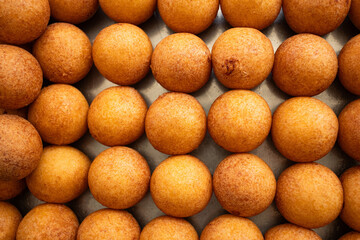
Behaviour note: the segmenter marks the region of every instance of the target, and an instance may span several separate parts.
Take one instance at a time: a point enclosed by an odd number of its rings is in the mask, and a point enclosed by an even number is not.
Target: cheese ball
[[[125,211],[114,210],[110,209],[103,209],[92,213],[84,219],[80,226],[78,230],[77,236],[76,240],[94,240],[111,239],[128,240],[132,240],[139,239],[140,233],[140,229],[139,225],[134,217],[129,213]]]
[[[186,154],[196,149],[200,145],[204,138],[206,133],[206,114],[199,102],[195,98],[187,94],[170,92],[172,93],[165,93],[153,102],[148,111],[145,120],[145,129],[147,137],[154,148],[163,153],[170,155]]]
[[[43,204],[34,208],[29,212],[25,216],[21,222],[17,230],[16,237],[17,240],[41,240],[54,240],[52,239],[61,240],[71,240],[75,239],[79,224],[76,216],[71,209],[64,205],[56,204]]]
[[[337,57],[335,52],[331,45],[324,39],[318,36],[310,34],[298,34],[284,41],[277,50],[275,56],[275,60],[272,75],[275,84],[284,92],[292,96],[314,96],[326,90],[332,83],[337,75],[338,65]]]
[[[283,0],[282,7],[285,18],[287,23],[291,29],[297,33],[310,33],[320,35],[324,35],[331,32],[340,26],[346,17],[349,11],[350,7],[351,1],[347,0],[326,1],[320,0]]]
[[[180,155],[167,158],[157,166],[152,175],[150,183],[150,190],[153,200],[158,208],[166,214],[175,217],[188,217],[196,214],[202,211],[206,207],[210,200],[212,193],[212,181],[210,172],[206,165],[198,159],[190,155]]]
[[[276,188],[276,179],[270,167],[261,159],[255,155],[246,153],[234,154],[227,157],[218,165],[214,173],[213,180],[213,186],[214,192],[219,202],[224,209],[234,215],[244,217],[248,217],[256,215],[262,212],[272,203],[275,196]]]
[[[360,123],[360,98],[348,104],[342,111],[339,116],[339,131],[338,142],[342,150],[348,155],[355,160],[360,161],[360,131],[359,127]]]
[[[2,1],[0,9],[0,24],[1,28],[0,35],[0,42],[18,45],[27,43],[32,41],[39,37],[45,30],[49,21],[50,17],[50,8],[48,0],[5,0],[7,1]]]
[[[116,22],[126,23],[130,23],[136,25],[143,23],[149,19],[153,14],[156,8],[156,0],[115,0],[99,0],[102,9],[106,15]]]
[[[88,125],[91,135],[98,141],[103,144],[108,146],[125,145],[129,144],[135,141],[144,133],[145,117],[147,110],[147,106],[145,101],[135,88],[118,86],[109,88],[99,93],[90,105],[88,116]]]
[[[244,239],[251,240],[262,240],[264,239],[260,230],[251,220],[245,218],[234,216],[229,214],[225,214],[218,217],[211,221],[204,229],[201,234],[200,240],[215,240],[219,239],[224,240]]]
[[[151,68],[155,79],[165,88],[170,91],[191,93],[198,90],[206,84],[210,77],[211,71],[211,54],[206,44],[200,38],[195,35],[186,33],[177,33],[169,36],[163,39],[156,47],[153,53],[151,61]]]
[[[340,238],[338,239],[341,240],[359,240],[360,238],[360,233],[356,232],[350,232],[344,235]]]
[[[4,181],[0,180],[0,201],[7,200],[8,200],[17,196],[18,195],[26,188],[25,179],[20,179],[22,180]]]
[[[71,24],[65,23],[55,23],[50,25],[49,25],[43,35],[38,39],[36,41],[33,47],[33,54],[39,62],[43,70],[45,78],[53,82],[71,84],[78,82],[86,76],[90,70],[93,64],[91,52],[91,44],[89,39],[85,33],[82,30]]]
[[[343,205],[343,189],[340,181],[336,175],[328,168],[322,165],[315,163],[300,163],[291,166],[281,173],[277,182],[277,188],[275,200],[279,211],[286,220],[294,224],[307,228],[318,228],[327,225],[336,219],[340,213]]]
[[[198,235],[195,229],[190,223],[183,219],[179,218],[175,218],[168,216],[161,216],[154,219],[147,224],[143,229],[140,236],[140,240],[168,240],[170,239],[175,240],[199,240]]]
[[[351,21],[359,30],[360,28],[360,1],[358,0],[351,0],[351,6],[348,14]]]
[[[5,114],[7,115],[0,115],[0,180],[5,181],[14,181],[22,179],[31,173],[37,166],[41,156],[43,148],[42,141],[39,134],[31,123],[18,116]]]
[[[28,52],[21,48],[9,45],[0,44],[0,53],[1,57],[0,62],[0,108],[9,109],[17,109],[25,107],[35,100],[41,89],[43,81],[43,74],[39,62]]]
[[[282,155],[290,160],[297,162],[310,162],[318,160],[328,154],[335,144],[337,137],[339,125],[336,115],[331,108],[321,101],[314,98],[306,97],[295,97],[284,102],[278,107],[274,113],[271,133],[274,144],[277,149]]]
[[[87,115],[89,106],[86,99],[79,90],[72,86],[64,84],[54,84],[47,87],[43,88],[38,98],[30,105],[28,113],[28,119],[35,127],[39,132],[43,140],[51,144],[62,145],[73,143],[82,137],[87,130]]]
[[[292,224],[283,224],[276,226],[268,230],[265,235],[265,240],[287,240],[291,239],[292,240],[322,240],[322,239],[317,233],[310,229],[305,228]]]
[[[179,0],[175,1],[171,0],[157,0],[157,6],[161,17],[167,26],[175,32],[186,32],[196,34],[202,32],[208,28],[212,23],[216,17],[219,7],[219,0],[199,0],[195,1]]]
[[[212,60],[215,76],[225,87],[237,89],[252,89],[264,81],[270,73],[274,62],[274,52],[271,41],[266,36],[256,29],[248,28],[233,28],[226,31],[217,39],[212,48]]]
[[[360,57],[358,57],[360,53],[360,34],[359,34],[348,41],[342,49],[340,53],[338,58],[339,66],[339,79],[344,87],[350,92],[356,95],[360,95],[360,69],[359,71],[360,65]]]
[[[87,182],[88,172],[91,163],[88,157],[80,151],[70,146],[49,146],[44,148],[40,161],[37,167],[26,179],[27,186],[32,194],[39,199],[46,202],[57,203],[66,203],[78,197],[86,190],[88,186]]]
[[[248,152],[254,150],[264,142],[270,131],[272,119],[270,108],[264,99],[259,95],[251,91],[245,90],[232,90],[223,94],[215,100],[210,109],[208,115],[208,129],[211,136],[216,143],[226,150],[232,152]]]
[[[150,178],[150,169],[145,159],[136,151],[127,147],[113,147],[104,151],[97,156],[92,163],[89,171],[88,180],[90,190],[95,199],[104,206],[115,209],[126,209],[131,207],[138,203],[145,195],[148,191]]]
[[[5,240],[15,240],[16,234],[17,229],[22,217],[19,211],[14,206],[9,203],[5,202],[0,202],[0,239]]]
[[[234,27],[246,27],[255,28],[260,30],[265,28],[271,25],[279,15],[282,3],[282,0],[270,0],[266,1],[258,0],[220,0],[220,4],[222,12],[226,20]]]
[[[61,22],[66,22],[74,24],[78,24],[86,21],[92,17],[96,12],[98,8],[99,4],[98,0],[84,0],[80,1],[66,0],[49,0],[50,7],[51,11],[51,16],[57,20]]]
[[[113,83],[121,85],[132,85],[138,82],[146,76],[150,69],[150,63],[152,52],[152,45],[149,38],[144,31],[140,28],[131,24],[118,23],[105,28],[97,35],[94,42],[92,51],[94,63],[97,68],[102,75]]]

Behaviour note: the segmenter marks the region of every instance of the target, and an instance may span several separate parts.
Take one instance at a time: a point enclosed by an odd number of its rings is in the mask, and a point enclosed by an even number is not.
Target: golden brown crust
[[[359,29],[360,29],[360,1],[358,0],[351,0],[351,5],[349,13],[349,17],[352,23]]]
[[[21,179],[21,180],[8,181],[4,181],[0,180],[0,199],[1,201],[6,200],[8,200],[17,196],[18,195],[26,188],[25,179]]]
[[[16,232],[17,229],[20,222],[22,218],[22,216],[18,210],[14,206],[9,203],[5,202],[0,202],[0,239],[5,240],[15,240]]]
[[[295,240],[321,240],[321,238],[317,233],[310,229],[305,228],[292,224],[282,224],[274,227],[268,230],[265,235],[265,240],[290,240],[288,239]]]
[[[350,232],[344,235],[340,238],[338,239],[341,240],[359,240],[360,238],[360,233],[356,232]]]

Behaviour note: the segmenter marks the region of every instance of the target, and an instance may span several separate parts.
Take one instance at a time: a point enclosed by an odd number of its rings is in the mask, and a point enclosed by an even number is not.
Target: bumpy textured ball
[[[292,224],[282,224],[269,229],[265,234],[265,240],[290,240],[288,239],[297,240],[305,240],[303,239],[312,240],[320,240],[322,239],[317,233],[310,229],[305,228]]]
[[[18,195],[26,188],[25,179],[20,179],[22,180],[4,181],[0,180],[0,199],[1,201],[6,200],[8,200],[17,196]]]

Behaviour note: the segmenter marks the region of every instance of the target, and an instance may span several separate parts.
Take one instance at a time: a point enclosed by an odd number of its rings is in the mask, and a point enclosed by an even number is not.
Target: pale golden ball
[[[317,233],[310,229],[305,228],[292,224],[282,224],[274,227],[268,230],[265,234],[265,240],[290,240],[288,239],[295,240],[322,240],[322,239]]]
[[[20,179],[22,180],[4,181],[0,180],[0,201],[7,200],[8,200],[17,196],[18,195],[26,188],[25,179]]]
[[[0,202],[0,239],[5,240],[15,240],[17,228],[21,221],[22,217],[21,213],[17,210],[18,209],[9,203],[5,202]]]
[[[340,238],[338,239],[341,240],[359,240],[360,238],[360,233],[356,232],[350,232],[344,235]]]

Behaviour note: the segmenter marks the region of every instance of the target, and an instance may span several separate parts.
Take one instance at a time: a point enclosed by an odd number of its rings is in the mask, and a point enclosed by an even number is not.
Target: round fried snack
[[[275,83],[281,90],[290,95],[295,96],[314,96],[326,90],[332,83],[337,75],[338,65],[337,57],[335,52],[331,45],[324,39],[318,36],[311,34],[298,34],[284,41],[276,51],[274,65],[272,73],[273,79]]]
[[[144,132],[145,122],[145,118],[147,110],[147,106],[145,101],[136,89],[129,87],[117,86],[119,87],[112,87],[102,91],[97,95],[91,104],[88,115],[88,125],[91,135],[98,141],[103,144],[108,146],[125,145],[132,143],[140,137]]]
[[[321,101],[314,98],[306,97],[296,97],[283,102],[276,110],[273,116],[273,121],[271,133],[274,144],[278,151],[284,156],[290,160],[297,162],[310,162],[318,160],[328,154],[333,147],[336,141],[339,127],[339,123],[335,114],[331,108]]]
[[[360,238],[360,233],[356,232],[350,232],[344,235],[340,238],[338,239],[341,240],[359,240]]]
[[[0,24],[1,28],[0,35],[0,42],[18,45],[27,43],[32,41],[39,37],[45,30],[49,21],[50,17],[50,8],[48,0],[7,0],[1,2],[0,13]]]
[[[125,211],[116,210],[110,209],[103,209],[92,213],[84,219],[80,226],[78,230],[77,236],[76,240],[92,240],[111,239],[128,240],[132,240],[139,239],[140,233],[140,227],[135,218],[129,213]]]
[[[175,217],[188,217],[196,214],[202,211],[206,207],[210,200],[212,193],[212,183],[210,171],[205,164],[195,157],[188,155],[180,155],[167,158],[157,166],[152,175],[150,183],[150,190],[153,200],[158,208],[166,214]]]
[[[151,58],[151,68],[155,79],[165,88],[170,91],[191,93],[198,90],[206,84],[210,77],[211,71],[211,53],[207,46],[200,38],[195,35],[186,33],[177,33],[164,38],[156,47]]]
[[[143,229],[140,236],[140,240],[168,240],[170,239],[175,240],[199,240],[198,235],[195,229],[190,223],[183,219],[179,218],[175,218],[168,216],[161,216],[154,219],[147,224]]]
[[[35,43],[33,47],[33,54],[39,62],[43,70],[45,78],[46,78],[55,83],[63,83],[72,84],[78,82],[86,76],[90,70],[93,64],[91,52],[91,44],[89,39],[85,33],[82,30],[71,24],[65,23],[56,23],[49,25],[44,33]]]
[[[275,196],[276,188],[276,179],[270,167],[261,159],[255,155],[246,153],[234,154],[227,157],[218,165],[214,173],[213,180],[213,186],[214,192],[219,202],[224,209],[234,215],[244,217],[248,217],[256,215],[264,211],[272,202]]]
[[[285,219],[294,224],[308,228],[318,228],[327,225],[336,219],[340,213],[343,205],[343,189],[340,181],[336,175],[328,168],[322,165],[315,163],[300,163],[291,166],[282,172],[277,182],[277,190],[275,199],[277,207],[279,211]]]
[[[186,32],[196,34],[200,33],[207,29],[212,23],[216,17],[219,7],[219,0],[199,0],[195,1],[179,0],[175,1],[171,0],[158,0],[157,5],[160,15],[165,24],[175,32]]]
[[[22,217],[20,213],[17,209],[17,208],[10,204],[11,203],[4,202],[0,202],[0,239],[5,240],[15,240],[16,234],[17,229]]]
[[[25,179],[20,179],[22,180],[4,181],[0,180],[0,201],[7,200],[8,200],[17,196],[18,195],[26,188]]]
[[[248,152],[253,150],[262,144],[268,135],[271,127],[272,118],[270,108],[264,99],[259,95],[251,91],[245,90],[233,90],[225,93],[216,99],[209,110],[208,117],[208,129],[211,136],[216,143],[225,149],[231,152]]]
[[[274,52],[271,41],[266,36],[256,29],[248,28],[232,28],[223,33],[216,41],[212,48],[212,61],[215,75],[222,84],[228,88],[243,89],[252,89],[264,81],[270,73],[274,62]]]
[[[22,179],[31,173],[37,166],[41,156],[43,148],[42,141],[39,134],[31,123],[18,116],[5,114],[7,115],[0,115],[0,180],[7,181],[13,181]]]
[[[121,85],[132,85],[138,82],[146,76],[150,69],[150,63],[152,52],[152,45],[149,38],[144,31],[140,28],[131,24],[118,23],[105,28],[98,34],[93,44],[93,49],[92,51],[94,63],[101,74],[106,78],[112,82]]]
[[[62,145],[73,143],[82,137],[87,130],[87,115],[89,106],[83,94],[73,86],[64,84],[54,84],[47,87],[43,88],[38,98],[30,105],[28,113],[28,119],[35,127],[39,132],[43,140],[51,144]]]
[[[265,240],[287,240],[291,239],[292,240],[322,240],[320,236],[317,233],[310,229],[305,228],[292,224],[282,224],[274,227],[268,230],[265,235]]]
[[[76,216],[71,209],[64,205],[56,204],[43,204],[34,208],[29,212],[25,216],[21,222],[17,230],[16,239],[19,240],[54,240],[52,239],[61,240],[71,240],[75,239],[79,224]]]
[[[204,229],[201,235],[200,240],[217,240],[215,239],[230,240],[239,239],[240,236],[241,239],[254,240],[262,240],[264,239],[260,230],[251,220],[245,218],[234,216],[229,214],[225,214],[218,217],[211,221]]]
[[[261,30],[271,25],[279,15],[282,3],[282,0],[270,0],[266,1],[258,0],[220,0],[220,4],[222,12],[226,20],[234,27],[248,27],[255,28]]]
[[[9,45],[0,44],[0,53],[1,57],[0,64],[0,108],[9,109],[17,109],[25,107],[35,100],[41,89],[43,81],[43,75],[39,62],[28,52],[21,48]]]
[[[149,19],[153,14],[156,8],[156,0],[99,0],[102,9],[106,15],[116,22],[126,23],[130,23],[136,25],[143,23]]]
[[[103,205],[110,208],[117,209],[126,209],[135,205],[144,197],[148,190],[151,172],[145,159],[136,151],[127,147],[112,147],[99,154],[92,163],[89,171],[88,180],[90,190],[95,199]]]
[[[152,103],[147,113],[145,121],[145,129],[147,137],[154,148],[163,153],[170,155],[186,154],[196,149],[200,145],[204,138],[206,133],[206,114],[199,102],[195,98],[188,94],[171,92],[162,95]]]
[[[360,1],[358,0],[351,0],[351,5],[350,9],[349,14],[348,14],[351,21],[359,30],[360,28]]]

